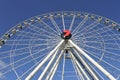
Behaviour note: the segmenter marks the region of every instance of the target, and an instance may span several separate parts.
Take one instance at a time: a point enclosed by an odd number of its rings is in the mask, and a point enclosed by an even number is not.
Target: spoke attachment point
[[[61,33],[61,38],[66,39],[70,39],[72,36],[70,31],[68,30],[64,30],[62,34]]]

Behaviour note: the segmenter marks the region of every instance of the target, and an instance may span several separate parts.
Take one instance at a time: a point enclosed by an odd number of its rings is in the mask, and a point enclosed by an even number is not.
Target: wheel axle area
[[[62,34],[61,33],[61,38],[64,39],[70,39],[72,36],[71,31],[67,30],[64,30]]]

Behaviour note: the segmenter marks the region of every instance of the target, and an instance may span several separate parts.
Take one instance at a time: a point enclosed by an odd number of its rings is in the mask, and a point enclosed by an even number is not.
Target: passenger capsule
[[[107,20],[109,19],[105,20],[105,25],[108,25],[109,24],[109,20]]]
[[[102,17],[98,17],[98,22],[101,22],[102,21]]]
[[[54,15],[52,14],[50,14],[50,17],[54,17]]]
[[[77,16],[80,16],[82,14],[78,13]]]
[[[23,26],[19,25],[17,26],[20,31],[22,28],[22,27]]]
[[[37,16],[36,18],[39,22],[41,19],[41,18]]]
[[[10,34],[6,33],[8,34],[5,34],[5,38],[8,39],[10,38]]]
[[[75,13],[70,13],[70,16],[73,16],[74,14]]]
[[[85,14],[84,17],[87,18],[88,16],[88,14]]]
[[[111,25],[114,30],[117,24],[116,23],[112,23],[112,25]]]
[[[24,25],[27,26],[28,26],[28,22],[26,21],[24,21]]]
[[[1,39],[0,40],[0,45],[1,47],[4,43],[5,45],[5,41]]]
[[[93,20],[96,18],[94,17],[96,16],[92,15],[89,17]]]
[[[36,20],[32,19],[30,21],[31,23],[35,23],[33,22]]]
[[[61,15],[62,14],[58,13],[57,16],[60,17]]]
[[[16,33],[16,29],[14,29],[11,31],[13,35],[14,34]]]
[[[48,16],[46,15],[45,14],[44,19],[48,19]]]
[[[63,13],[64,16],[67,16],[67,13]]]

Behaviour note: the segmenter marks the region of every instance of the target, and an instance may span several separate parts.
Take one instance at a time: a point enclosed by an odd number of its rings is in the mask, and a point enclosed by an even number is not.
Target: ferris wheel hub
[[[71,31],[68,30],[64,30],[62,34],[61,33],[61,38],[66,39],[70,39],[72,36]]]

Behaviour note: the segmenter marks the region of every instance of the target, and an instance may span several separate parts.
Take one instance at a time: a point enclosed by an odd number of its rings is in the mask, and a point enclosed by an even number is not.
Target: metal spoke
[[[57,24],[53,18],[54,17],[49,16],[51,17],[49,17],[51,21],[55,28],[56,28],[57,32],[59,32],[59,34],[62,33],[62,32]]]
[[[73,24],[74,24],[76,15],[73,15],[73,18],[69,28],[70,32],[72,30]]]
[[[65,26],[64,15],[62,13],[62,20],[63,28],[65,31]]]

